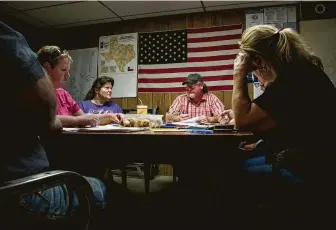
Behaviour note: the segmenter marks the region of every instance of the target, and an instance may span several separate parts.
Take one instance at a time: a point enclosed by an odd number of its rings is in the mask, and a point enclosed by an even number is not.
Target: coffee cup
[[[148,106],[146,105],[137,105],[137,114],[147,114]]]

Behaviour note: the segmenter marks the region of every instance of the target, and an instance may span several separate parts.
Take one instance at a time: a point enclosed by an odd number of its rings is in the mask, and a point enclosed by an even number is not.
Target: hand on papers
[[[201,116],[199,116],[197,122],[197,123],[202,124],[209,122],[208,121],[207,117],[203,115]]]
[[[233,110],[231,109],[227,110],[224,110],[223,114],[221,115],[226,116],[230,119],[233,119],[234,117]]]
[[[191,118],[191,115],[187,114],[182,114],[180,115],[181,121],[183,121],[187,120]]]
[[[104,125],[108,124],[113,123],[121,124],[124,120],[124,118],[123,114],[117,113],[116,114],[110,113],[107,113],[103,114],[99,114],[100,118],[99,121],[100,119],[99,125]]]
[[[221,123],[223,123],[228,125],[232,125],[236,124],[234,122],[234,115],[232,110],[230,108],[229,110],[225,110],[222,114],[222,119]]]
[[[93,127],[98,125],[99,121],[98,115],[94,114],[84,114],[86,115],[81,115],[76,117],[77,119],[77,125],[82,126],[93,126]]]
[[[122,124],[125,118],[124,115],[120,113],[118,113],[114,114],[116,115],[119,121],[119,125],[121,122]]]

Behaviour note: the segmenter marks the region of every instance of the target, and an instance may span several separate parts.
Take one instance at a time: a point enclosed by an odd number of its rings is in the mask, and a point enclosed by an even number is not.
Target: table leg
[[[150,186],[150,168],[151,164],[149,162],[145,161],[144,162],[144,177],[145,189],[145,193],[148,194],[149,194]]]
[[[177,166],[176,168],[174,164],[172,165],[173,169],[173,182],[176,183],[177,181],[177,168],[176,170]]]
[[[126,165],[124,165],[122,169],[121,175],[122,173],[121,177],[122,175],[122,185],[126,187],[127,189],[127,176]]]

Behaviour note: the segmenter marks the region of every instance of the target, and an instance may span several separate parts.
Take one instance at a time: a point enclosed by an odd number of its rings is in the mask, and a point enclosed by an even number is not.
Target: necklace
[[[98,105],[103,105],[104,103],[99,102],[101,101],[97,101],[94,99],[92,99],[91,102]]]

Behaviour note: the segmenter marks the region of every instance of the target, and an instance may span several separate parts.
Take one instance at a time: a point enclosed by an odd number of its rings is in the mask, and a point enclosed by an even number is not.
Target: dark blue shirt
[[[0,161],[0,182],[40,172],[49,167],[49,163],[45,151],[41,145],[38,135],[32,128],[34,124],[30,124],[30,120],[34,110],[34,108],[29,107],[22,103],[22,97],[31,91],[38,80],[45,76],[43,68],[38,62],[36,53],[32,51],[23,35],[0,21],[0,62],[1,68],[0,73],[2,85],[0,92],[1,103],[0,110],[0,118],[2,126]]]

